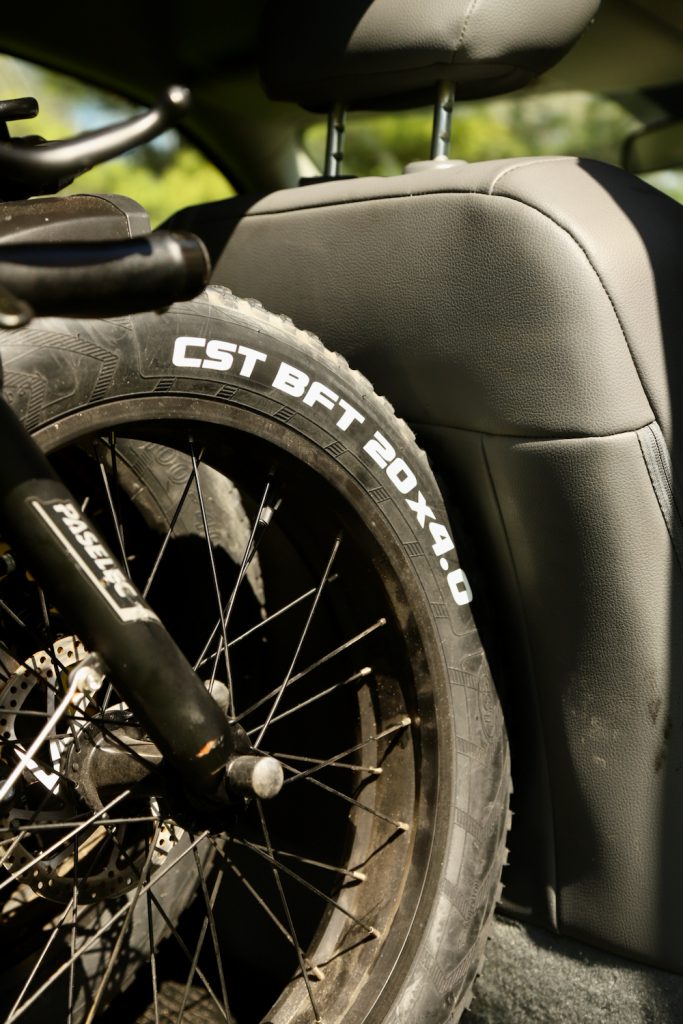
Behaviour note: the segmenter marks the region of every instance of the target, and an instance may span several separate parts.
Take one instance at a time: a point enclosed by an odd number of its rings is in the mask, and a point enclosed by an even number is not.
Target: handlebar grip
[[[17,120],[31,119],[37,116],[39,110],[38,103],[34,97],[19,97],[8,100],[0,100],[0,121],[6,122]]]
[[[0,251],[0,282],[14,295],[30,304],[36,314],[73,317],[115,316],[156,309],[194,297],[206,286],[210,271],[210,261],[204,244],[194,234],[178,231],[158,231],[149,235],[116,242],[1,246]]]
[[[190,92],[185,86],[174,85],[167,88],[156,105],[149,110],[118,124],[83,134],[73,139],[36,145],[26,145],[11,141],[0,143],[0,179],[38,188],[47,184],[69,180],[82,171],[122,153],[155,137],[174,123],[190,105]]]

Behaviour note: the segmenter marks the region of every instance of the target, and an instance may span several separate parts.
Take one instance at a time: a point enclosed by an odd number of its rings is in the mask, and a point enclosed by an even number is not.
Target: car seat
[[[543,157],[470,164],[445,159],[437,139],[435,159],[422,170],[391,178],[339,179],[183,211],[174,222],[202,234],[215,258],[214,279],[313,330],[365,373],[414,428],[449,490],[475,582],[475,610],[505,699],[516,791],[505,909],[518,917],[633,958],[683,972],[683,818],[679,811],[683,796],[683,536],[678,482],[683,383],[680,262],[683,210],[676,202],[613,166],[586,159]],[[405,108],[439,94],[442,120],[450,98],[493,95],[524,84],[564,54],[596,10],[594,0],[558,4],[550,0],[349,0],[334,6],[311,0],[276,0],[267,11],[262,62],[269,93],[316,110],[334,110],[328,171],[334,169],[344,107]],[[459,757],[477,757],[463,742]]]

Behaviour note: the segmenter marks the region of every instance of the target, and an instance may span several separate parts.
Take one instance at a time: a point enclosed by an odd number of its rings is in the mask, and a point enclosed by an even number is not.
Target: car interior
[[[683,360],[680,348],[682,206],[628,170],[584,157],[546,155],[468,163],[458,157],[457,131],[449,142],[449,119],[458,102],[521,90],[528,96],[578,88],[608,95],[666,125],[683,116],[683,7],[675,0],[524,0],[424,0],[417,6],[393,0],[349,0],[333,7],[308,0],[199,0],[189,7],[172,1],[163,12],[125,0],[105,22],[79,3],[42,9],[38,25],[14,8],[2,14],[1,50],[148,104],[171,81],[189,85],[194,98],[182,130],[237,187],[236,197],[179,211],[164,225],[199,234],[213,258],[213,281],[291,318],[361,370],[413,428],[449,501],[464,563],[479,599],[473,609],[504,705],[512,752],[514,814],[501,912],[521,922],[663,971],[683,974],[683,819],[683,499],[680,492]],[[344,173],[343,138],[357,111],[400,111],[427,106],[436,109],[433,149],[399,176],[355,178]],[[329,119],[325,167],[315,168],[302,143],[303,131],[323,116]],[[641,170],[633,143],[629,168]]]

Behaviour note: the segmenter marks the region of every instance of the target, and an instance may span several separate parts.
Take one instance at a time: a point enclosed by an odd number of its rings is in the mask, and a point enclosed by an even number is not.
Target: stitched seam
[[[460,35],[456,42],[455,47],[451,55],[451,63],[453,63],[453,58],[462,45],[473,14],[478,6],[479,0],[472,0],[468,11],[464,21]]]
[[[499,172],[493,180],[488,191],[488,195],[493,195],[495,187],[504,176],[513,171],[524,167],[528,165],[529,161],[525,162],[521,162],[506,168]],[[561,162],[574,159],[572,157],[562,156],[555,156],[553,157],[541,158],[533,165],[547,164],[553,162]]]
[[[499,439],[508,439],[512,441],[521,441],[533,443],[558,443],[587,441],[626,437],[655,424],[656,420],[649,420],[641,425],[605,433],[567,434],[556,433],[550,434],[521,434],[503,433],[499,431],[487,431],[480,428],[463,426],[456,424],[428,422],[404,415],[404,418],[408,419],[411,426],[416,431],[422,428],[454,430],[464,433]]]
[[[447,191],[439,190],[431,190],[415,192],[396,196],[392,195],[381,195],[369,198],[367,197],[353,198],[342,200],[326,200],[318,202],[313,202],[305,206],[295,206],[273,210],[248,210],[245,219],[260,217],[277,216],[301,213],[316,209],[324,209],[341,208],[346,206],[394,200],[409,199],[425,197],[436,195],[488,195],[475,189],[458,189],[454,188]],[[494,196],[494,198],[509,198],[502,196]],[[297,191],[293,187],[292,192]]]
[[[683,570],[683,559],[681,505],[680,495],[671,462],[671,456],[658,424],[655,422],[636,432],[643,460],[669,536],[680,570]]]
[[[640,371],[627,337],[626,331],[611,295],[605,283],[593,262],[587,250],[570,230],[561,224],[545,211],[531,203],[526,201],[515,199],[515,201],[523,203],[527,208],[532,209],[539,213],[570,237],[584,255],[588,264],[592,270],[611,306],[628,352],[636,375],[654,417],[650,395],[641,376]],[[499,195],[499,198],[510,198],[504,197]]]
[[[524,644],[527,654],[532,692],[538,724],[544,768],[550,819],[552,823],[552,844],[550,853],[552,861],[552,877],[549,881],[552,895],[549,899],[549,909],[552,925],[557,932],[559,930],[558,915],[558,890],[557,879],[558,845],[556,820],[553,797],[554,789],[552,782],[547,748],[545,724],[540,697],[540,689],[537,682],[533,652],[518,573],[508,532],[487,454],[484,435],[481,437],[481,449],[484,466],[496,507],[501,528],[503,532],[515,583],[515,590],[524,636]]]

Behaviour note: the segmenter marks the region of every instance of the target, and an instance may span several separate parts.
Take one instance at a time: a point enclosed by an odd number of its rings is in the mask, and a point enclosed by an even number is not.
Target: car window
[[[473,162],[507,157],[566,154],[593,158],[620,165],[624,140],[644,123],[615,99],[592,93],[572,91],[535,95],[518,95],[481,101],[456,103],[451,136],[451,157]],[[375,114],[351,113],[347,119],[346,142],[343,173],[359,175],[388,175],[400,173],[408,162],[429,158],[432,121],[431,108],[416,111]],[[683,169],[671,169],[642,176],[654,185],[683,202]],[[310,126],[303,135],[304,147],[317,165],[322,167],[326,127],[323,121]]]
[[[154,227],[183,206],[220,199],[235,193],[225,177],[193,146],[183,139],[177,131],[168,131],[163,136],[125,156],[107,162],[80,176],[64,192],[122,193],[140,202],[148,210]],[[33,120],[15,123],[9,127],[12,135],[38,134],[48,139],[64,138],[128,117],[142,109],[113,94],[85,85],[74,79],[4,55],[0,55],[0,99],[27,95],[36,96],[40,105],[39,115]]]

